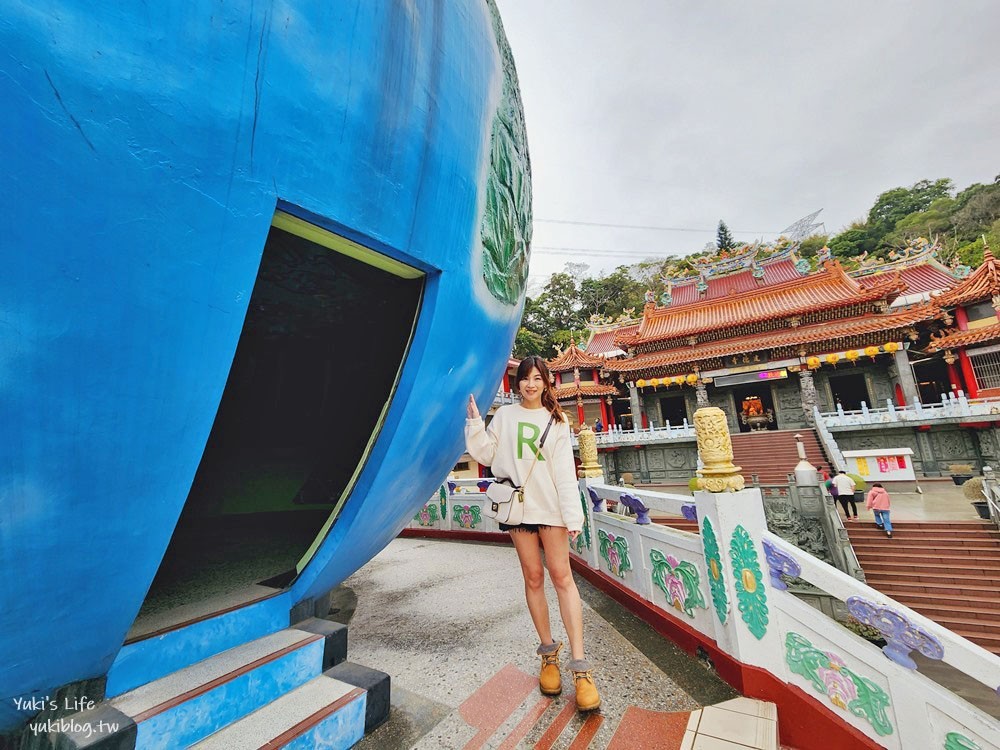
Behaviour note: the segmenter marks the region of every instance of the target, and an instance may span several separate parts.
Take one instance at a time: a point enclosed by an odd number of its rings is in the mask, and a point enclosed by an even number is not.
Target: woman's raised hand
[[[469,419],[476,419],[480,418],[480,413],[473,395],[470,394],[467,406],[467,415]]]

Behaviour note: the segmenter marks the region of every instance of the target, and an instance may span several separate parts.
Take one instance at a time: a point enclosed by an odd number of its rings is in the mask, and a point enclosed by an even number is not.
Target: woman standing
[[[544,695],[557,695],[562,691],[558,657],[563,644],[554,642],[544,588],[544,570],[539,541],[545,554],[545,565],[557,593],[562,621],[569,639],[572,658],[569,665],[575,683],[577,708],[583,712],[597,709],[601,702],[589,663],[585,660],[581,599],[570,569],[569,544],[581,532],[584,519],[575,472],[568,422],[557,402],[547,366],[539,356],[523,359],[518,368],[516,381],[522,403],[500,407],[486,429],[474,399],[470,396],[467,409],[466,440],[468,453],[481,464],[491,466],[494,474],[511,479],[515,485],[523,487],[525,504],[522,522],[514,526],[500,524],[501,530],[509,532],[517,553],[524,581],[528,610],[540,640],[536,653],[541,656],[540,689]]]
[[[890,519],[890,501],[888,492],[884,488],[881,483],[874,483],[866,498],[866,507],[873,511],[877,527],[885,530],[888,538],[892,538],[892,527]]]

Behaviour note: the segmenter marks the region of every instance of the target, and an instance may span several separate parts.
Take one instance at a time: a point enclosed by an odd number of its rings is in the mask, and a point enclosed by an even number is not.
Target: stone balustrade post
[[[695,496],[712,604],[715,613],[716,639],[718,646],[743,663],[762,667],[776,673],[781,669],[782,650],[777,629],[772,623],[774,616],[767,600],[775,594],[761,536],[767,529],[761,492],[758,488],[745,489],[739,467],[732,465],[732,446],[725,413],[715,406],[697,410],[694,418],[699,455],[704,467],[698,470],[700,487]]]

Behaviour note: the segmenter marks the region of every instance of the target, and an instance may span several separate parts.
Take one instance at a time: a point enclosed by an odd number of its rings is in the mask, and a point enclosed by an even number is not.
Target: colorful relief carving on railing
[[[585,549],[587,550],[591,549],[591,545],[590,514],[587,501],[582,491],[580,491],[580,499],[584,516],[583,531],[579,534],[573,543],[573,547],[578,554],[583,555]]]
[[[791,671],[804,677],[811,682],[816,691],[827,696],[832,704],[868,721],[879,736],[890,736],[894,730],[885,710],[890,704],[889,697],[883,689],[871,680],[858,674],[848,667],[841,657],[833,653],[820,650],[804,637],[794,632],[786,634],[785,646],[786,650],[785,659]]]
[[[758,639],[762,639],[766,632],[768,623],[768,609],[766,601],[766,594],[757,552],[752,538],[742,525],[736,525],[730,541],[730,553],[733,567],[734,583],[739,601],[738,606],[743,620],[752,634]]]
[[[475,529],[481,522],[481,508],[477,505],[465,505],[455,504],[453,508],[452,520],[464,529]]]
[[[694,608],[699,607],[707,609],[707,604],[700,587],[700,577],[697,567],[690,561],[680,561],[673,555],[664,555],[660,550],[650,549],[650,556],[652,581],[664,594],[668,603],[691,618],[695,617]]]
[[[588,487],[588,493],[589,493],[594,512],[600,512],[600,504],[602,500],[593,488]]]
[[[888,643],[882,648],[886,656],[898,664],[912,670],[916,669],[917,665],[909,655],[911,651],[916,650],[927,658],[938,660],[943,659],[944,647],[936,637],[894,610],[859,597],[849,597],[846,602],[851,615],[861,622],[879,630]]]
[[[696,521],[698,520],[697,508],[695,504],[685,504],[681,506],[682,516],[686,519]]]
[[[962,734],[957,732],[948,732],[945,738],[944,750],[983,750],[979,744]]]
[[[608,533],[601,528],[598,532],[599,546],[599,554],[606,563],[610,572],[623,579],[626,572],[633,570],[629,555],[628,540],[624,537]]]
[[[424,505],[415,515],[413,520],[417,521],[420,526],[432,526],[439,520],[440,516],[438,506],[432,502]]]
[[[768,565],[771,585],[778,590],[787,590],[787,585],[781,577],[782,574],[794,577],[801,575],[801,567],[793,557],[776,547],[769,540],[764,540],[763,545],[765,552],[765,560]]]
[[[714,607],[721,624],[725,624],[728,616],[729,608],[729,603],[725,588],[723,577],[723,570],[719,547],[710,519],[705,518],[702,527],[702,534],[707,567],[709,575],[709,584]]]
[[[442,518],[446,517],[447,509],[447,504],[449,492],[447,488],[443,485],[439,489],[439,499],[440,513]]]

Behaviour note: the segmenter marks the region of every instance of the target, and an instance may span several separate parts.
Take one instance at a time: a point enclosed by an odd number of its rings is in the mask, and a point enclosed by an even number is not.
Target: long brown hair
[[[541,357],[533,355],[522,360],[518,367],[516,378],[518,392],[522,381],[527,379],[532,369],[537,369],[542,378],[544,387],[541,399],[542,405],[559,421],[565,421],[565,415],[559,404],[555,394],[555,390],[550,373],[547,366]]]

